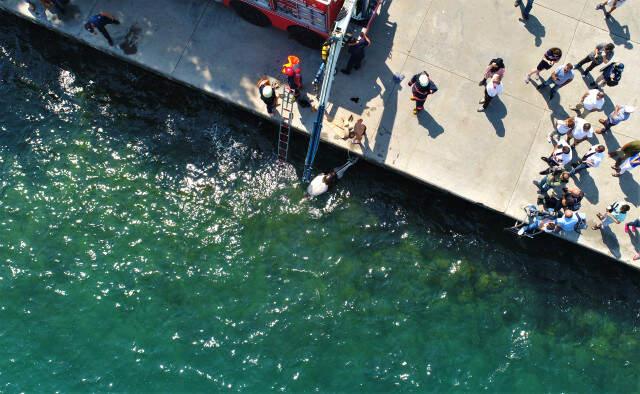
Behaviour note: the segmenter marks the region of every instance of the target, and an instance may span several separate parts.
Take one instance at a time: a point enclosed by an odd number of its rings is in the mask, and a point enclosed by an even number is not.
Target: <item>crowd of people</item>
[[[569,233],[586,227],[586,216],[580,214],[581,203],[586,193],[570,183],[572,179],[600,167],[607,154],[605,145],[598,143],[592,145],[580,156],[576,150],[579,145],[593,140],[595,135],[611,134],[616,126],[628,120],[636,110],[632,105],[618,103],[611,112],[600,118],[596,127],[585,119],[592,112],[603,112],[606,101],[611,99],[608,91],[622,82],[625,67],[623,63],[614,61],[616,48],[613,43],[600,43],[576,63],[561,62],[564,54],[561,48],[553,47],[544,52],[539,63],[524,76],[524,83],[533,85],[539,90],[548,89],[547,97],[551,101],[560,89],[574,81],[576,73],[580,72],[583,77],[591,76],[589,88],[570,109],[575,112],[574,116],[553,120],[553,129],[547,136],[547,140],[552,146],[550,154],[541,158],[545,165],[540,172],[541,178],[533,182],[538,190],[537,204],[539,215],[530,215],[531,221],[518,229],[521,235],[536,232]],[[483,90],[483,95],[479,102],[478,112],[486,111],[493,100],[504,92],[503,80],[506,70],[505,61],[501,58],[490,59],[479,83]],[[612,176],[618,177],[640,166],[640,139],[625,144],[619,149],[607,153],[614,160]],[[439,90],[427,71],[422,71],[412,76],[408,83],[414,103],[413,114],[417,115],[424,110],[428,97]],[[371,40],[364,30],[345,42],[349,55],[347,66],[340,71],[347,75],[361,67],[366,48],[371,45]],[[597,222],[590,227],[595,230],[602,230],[613,224],[623,223],[631,209],[629,204],[614,202],[607,207],[604,212],[597,214]],[[282,69],[294,99],[303,104],[300,95],[303,88],[300,61],[296,56],[289,56]],[[104,11],[89,18],[83,28],[94,34],[101,33],[110,45],[115,45],[105,26],[120,23],[116,18]],[[278,106],[277,83],[264,76],[258,82],[257,88],[269,114],[275,114]],[[321,47],[321,64],[315,75],[312,85],[317,92],[324,76],[333,39],[329,39]],[[346,136],[355,144],[361,144],[366,132],[362,119],[358,119]],[[602,10],[607,18],[627,0],[607,0],[597,5],[596,10]],[[43,7],[63,14],[68,0],[39,0]],[[521,9],[523,22],[528,19],[534,0],[518,0],[513,4]],[[634,236],[640,232],[640,218],[625,224],[625,231]],[[599,67],[595,79],[590,73]],[[550,75],[546,78],[542,75],[550,70]],[[35,6],[34,1],[29,0],[30,6]],[[633,258],[640,259],[640,254]]]
[[[636,109],[630,105],[615,105],[614,109],[598,120],[599,127],[595,127],[585,119],[590,112],[602,112],[610,89],[621,83],[625,65],[614,60],[616,46],[612,43],[600,43],[575,64],[561,61],[564,52],[559,48],[550,48],[543,55],[537,66],[525,75],[524,82],[534,84],[538,90],[548,88],[548,99],[553,99],[559,89],[573,81],[576,73],[580,72],[583,77],[588,77],[593,70],[599,67],[597,78],[591,77],[590,89],[583,94],[576,105],[570,108],[577,115],[553,120],[553,130],[547,135],[547,141],[552,145],[551,154],[540,158],[546,164],[540,172],[541,179],[532,181],[538,190],[537,202],[524,208],[530,220],[514,227],[520,236],[541,233],[567,233],[580,232],[588,227],[585,215],[580,213],[585,192],[569,182],[578,175],[599,167],[606,156],[606,146],[597,142],[590,146],[580,157],[575,149],[579,144],[593,140],[594,136],[613,132],[613,128],[631,117]],[[640,139],[626,143],[616,150],[607,153],[614,162],[611,167],[614,171],[611,175],[615,178],[640,166]],[[480,84],[485,87],[484,97],[480,111],[486,109],[490,99],[502,92],[501,82],[505,68],[503,59],[492,59]],[[597,214],[595,223],[590,227],[594,230],[603,230],[613,225],[625,223],[632,206],[624,202],[616,201]],[[596,10],[603,10],[607,18],[611,18],[611,13],[624,4],[626,0],[609,0],[597,5]],[[640,237],[640,218],[624,224],[624,232],[633,237]],[[528,18],[533,1],[529,0],[526,4],[519,0],[514,4],[521,7],[524,19]],[[545,79],[541,73],[552,69],[550,76]],[[640,260],[640,253],[636,253],[632,260]]]

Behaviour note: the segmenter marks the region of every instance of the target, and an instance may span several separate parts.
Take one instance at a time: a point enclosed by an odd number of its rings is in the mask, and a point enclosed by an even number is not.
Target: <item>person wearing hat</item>
[[[601,69],[601,75],[590,85],[593,87],[603,87],[605,84],[610,87],[618,85],[623,73],[624,69],[624,64],[622,63],[614,62]]]
[[[502,76],[496,73],[487,84],[484,90],[484,98],[478,103],[482,105],[480,106],[477,111],[480,112],[484,111],[488,106],[492,99],[493,99],[503,92]]]
[[[610,130],[614,126],[624,121],[628,120],[631,115],[635,110],[635,108],[631,106],[627,105],[616,105],[615,110],[611,113],[610,113],[606,119],[600,119],[599,122],[604,126],[595,131],[598,134],[602,134]]]
[[[274,110],[277,104],[277,95],[276,95],[269,79],[265,76],[258,81],[258,87],[261,100],[266,104],[267,110],[270,115],[272,115]]]
[[[426,71],[421,72],[421,73],[414,75],[408,83],[409,86],[412,87],[412,95],[411,100],[415,102],[415,107],[413,111],[414,115],[416,115],[424,109],[424,104],[428,96],[429,95],[435,93],[438,89],[436,85],[430,80],[429,75]]]
[[[110,35],[106,29],[106,25],[110,24],[114,24],[118,25],[121,23],[116,18],[106,12],[102,12],[98,14],[93,16],[85,23],[84,28],[88,31],[93,34],[97,34],[95,30],[99,30],[107,40],[110,46],[114,45],[113,41]]]

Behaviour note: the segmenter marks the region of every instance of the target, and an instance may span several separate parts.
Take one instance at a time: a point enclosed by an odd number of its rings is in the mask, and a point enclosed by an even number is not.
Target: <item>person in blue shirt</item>
[[[556,221],[556,232],[564,231],[569,233],[575,231],[575,228],[579,221],[577,217],[572,210],[568,209],[564,209],[564,215]]]
[[[116,18],[106,12],[102,12],[98,14],[93,16],[85,23],[84,28],[88,31],[93,34],[97,34],[95,30],[99,30],[107,40],[110,46],[114,45],[113,41],[110,35],[106,29],[106,25],[110,24],[114,24],[119,25],[120,23]]]
[[[570,63],[559,66],[552,74],[550,79],[541,84],[536,88],[539,90],[546,86],[550,86],[549,99],[553,99],[557,90],[573,81],[574,75],[573,70],[574,66]]]

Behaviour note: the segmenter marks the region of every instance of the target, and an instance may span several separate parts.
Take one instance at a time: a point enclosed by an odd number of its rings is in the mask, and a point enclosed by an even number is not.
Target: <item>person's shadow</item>
[[[614,44],[619,45],[623,45],[627,49],[632,49],[633,45],[631,41],[631,37],[628,25],[623,26],[612,16],[604,19],[609,30],[610,36]]]
[[[426,109],[417,114],[419,124],[423,127],[427,129],[431,138],[435,139],[440,135],[444,133],[444,129],[432,116]]]
[[[540,87],[543,83],[538,83],[532,80],[530,82],[547,103],[548,107],[551,111],[551,118],[554,118],[563,120],[569,117],[569,115],[560,103],[560,96],[557,90],[553,99],[550,99],[549,96],[550,88],[547,86]]]
[[[594,180],[588,172],[590,170],[586,169],[572,176],[572,178],[576,186],[585,193],[585,198],[590,202],[595,205],[599,202],[599,191]]]
[[[626,196],[626,201],[627,201],[637,206],[640,204],[640,188],[638,184],[634,179],[630,172],[627,172],[618,177],[618,178],[621,189]]]
[[[503,121],[507,114],[507,108],[499,97],[494,98],[484,112],[485,115],[490,122],[494,128],[497,136],[501,137],[505,137],[505,127]]]
[[[546,30],[544,26],[540,22],[538,18],[530,14],[528,20],[524,20],[520,19],[524,22],[524,26],[529,33],[533,35],[535,39],[534,42],[536,47],[540,47],[542,43],[542,38],[546,36]]]
[[[603,242],[609,249],[613,256],[617,259],[621,259],[620,245],[618,240],[616,236],[611,229],[607,226],[600,230],[602,237]]]

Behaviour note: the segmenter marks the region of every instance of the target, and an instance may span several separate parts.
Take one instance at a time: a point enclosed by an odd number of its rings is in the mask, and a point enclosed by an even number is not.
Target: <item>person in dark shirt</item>
[[[545,80],[541,78],[540,73],[541,71],[550,69],[559,61],[562,56],[562,50],[558,48],[554,47],[546,51],[536,68],[531,70],[525,77],[525,82],[527,85],[530,81],[532,76],[535,75],[542,83]]]
[[[341,72],[348,75],[354,67],[357,71],[361,67],[361,63],[365,56],[365,48],[369,46],[371,42],[365,31],[362,31],[358,39],[354,40],[347,44],[350,55],[346,68],[341,70]]]
[[[605,84],[610,87],[618,85],[623,73],[624,69],[624,63],[613,62],[601,70],[601,75],[597,78],[595,82],[591,84],[594,87],[603,87]]]
[[[93,16],[85,23],[84,28],[88,31],[93,34],[97,34],[95,31],[96,29],[102,33],[102,34],[107,40],[110,46],[114,45],[113,41],[110,35],[106,29],[106,25],[110,24],[114,24],[119,25],[120,23],[116,18],[106,12],[102,12],[98,14]]]
[[[415,107],[413,111],[414,115],[416,115],[424,109],[424,104],[429,94],[435,93],[438,89],[434,82],[430,80],[429,75],[426,71],[420,73],[413,76],[408,85],[412,87],[412,95],[411,100],[415,102]]]

